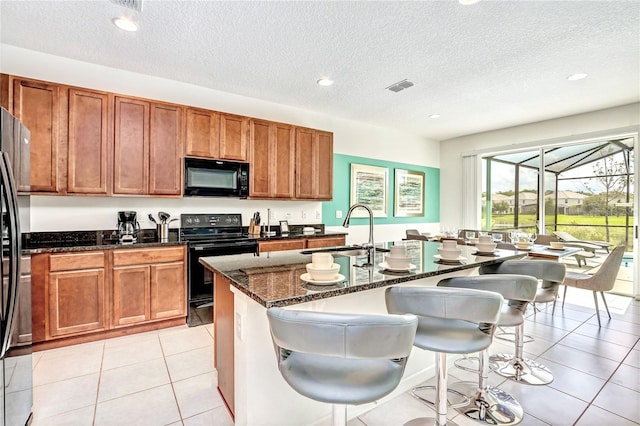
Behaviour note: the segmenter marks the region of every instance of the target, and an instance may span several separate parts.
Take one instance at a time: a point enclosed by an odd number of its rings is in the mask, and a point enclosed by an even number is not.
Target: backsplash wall
[[[149,212],[157,219],[157,211],[164,211],[177,218],[182,213],[242,213],[243,225],[247,226],[254,212],[259,210],[265,226],[267,222],[267,209],[271,209],[273,219],[269,222],[273,225],[278,225],[280,220],[286,220],[292,224],[307,224],[322,223],[321,211],[322,207],[320,202],[306,201],[288,201],[242,200],[231,198],[174,198],[110,197],[46,196],[30,196],[30,221],[28,228],[30,232],[117,229],[117,212],[123,210],[136,210],[141,228],[154,228],[155,226],[148,218]],[[170,228],[179,228],[179,221],[170,224]]]

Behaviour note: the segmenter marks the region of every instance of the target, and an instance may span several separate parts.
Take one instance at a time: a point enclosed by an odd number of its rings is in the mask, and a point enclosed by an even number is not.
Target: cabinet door
[[[295,166],[295,135],[293,127],[285,124],[274,123],[274,133],[272,155],[272,163],[275,167],[271,167],[271,179],[273,182],[273,190],[272,195],[277,198],[294,198]]]
[[[170,263],[151,265],[151,319],[158,319],[170,317],[182,316],[186,315],[186,306],[185,263],[183,262]]]
[[[249,120],[247,117],[224,114],[220,114],[220,159],[240,161],[247,161],[247,147],[249,124]]]
[[[333,176],[333,134],[328,132],[317,131],[315,136],[314,145],[315,143],[314,152],[315,156],[314,161],[315,165],[314,172],[315,173],[314,180],[314,198],[324,200],[332,200]]]
[[[58,175],[59,151],[61,143],[62,121],[61,115],[66,97],[61,93],[66,90],[59,85],[31,81],[22,79],[13,79],[13,113],[29,130],[31,134],[31,148],[30,183],[32,192],[41,192],[54,193],[59,191]]]
[[[69,89],[69,98],[68,165],[67,193],[107,194],[108,170],[111,163],[108,158],[109,143],[108,94],[75,89]]]
[[[307,248],[333,247],[337,246],[341,246],[345,245],[345,236],[339,236],[335,237],[327,237],[311,238],[307,240]]]
[[[49,326],[48,337],[56,337],[105,330],[106,326],[105,291],[104,269],[81,270],[58,272],[54,272],[49,275],[48,294],[49,301],[48,310]]]
[[[114,194],[148,194],[149,160],[149,126],[150,106],[148,102],[120,97],[115,97],[115,129],[114,152]]]
[[[149,195],[181,195],[182,143],[182,107],[164,104],[151,104],[150,129],[149,172]]]
[[[250,197],[268,198],[272,196],[271,171],[272,165],[272,123],[258,120],[251,120],[250,129],[250,155],[249,159],[250,163]]]
[[[150,293],[149,289],[150,277],[150,268],[147,266],[130,266],[128,267],[117,267],[113,269],[113,317],[112,321],[114,326],[143,322],[150,318]]]
[[[219,158],[220,122],[220,114],[213,111],[204,110],[200,110],[189,108],[186,113],[186,140],[185,155],[190,156],[213,158]]]
[[[295,198],[310,199],[314,198],[314,167],[316,167],[314,163],[314,133],[312,129],[296,128],[296,191]]]

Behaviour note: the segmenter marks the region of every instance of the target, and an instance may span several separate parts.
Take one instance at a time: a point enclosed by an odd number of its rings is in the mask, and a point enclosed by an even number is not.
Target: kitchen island
[[[434,256],[438,254],[439,242],[403,241],[394,244],[406,244],[414,269],[404,272],[391,272],[380,266],[386,253],[378,250],[373,267],[359,267],[367,259],[351,256],[335,257],[345,280],[331,285],[315,285],[304,281],[299,277],[306,272],[305,265],[310,262],[311,256],[297,251],[275,252],[260,256],[242,255],[201,258],[200,262],[214,272],[214,361],[218,376],[218,390],[235,418],[235,425],[296,425],[320,423],[330,418],[331,406],[300,396],[288,386],[279,374],[265,310],[273,306],[290,307],[294,309],[333,312],[368,313],[386,313],[384,290],[391,285],[416,285],[435,286],[439,280],[449,276],[476,274],[478,266],[524,257],[526,253],[499,249],[494,256],[474,256],[475,248],[471,246],[459,246],[463,260],[457,264],[441,264]],[[399,387],[382,401],[392,398],[435,375],[433,353],[414,348],[406,367],[404,377]],[[350,418],[375,407],[377,402],[348,408]],[[395,243],[386,243],[381,246],[385,249]]]

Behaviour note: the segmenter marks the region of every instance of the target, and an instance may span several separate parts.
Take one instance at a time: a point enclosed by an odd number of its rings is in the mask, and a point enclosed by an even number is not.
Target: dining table
[[[528,256],[534,258],[542,258],[554,260],[559,260],[564,257],[574,255],[582,251],[582,249],[578,247],[572,247],[566,246],[561,249],[553,248],[547,245],[537,244],[533,244],[530,249],[526,250],[518,249],[520,251],[528,251]]]

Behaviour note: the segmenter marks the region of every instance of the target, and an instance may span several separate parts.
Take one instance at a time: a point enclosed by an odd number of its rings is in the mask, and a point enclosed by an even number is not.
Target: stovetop
[[[181,214],[180,219],[181,224],[180,235],[181,240],[192,242],[231,241],[248,239],[248,235],[243,232],[241,214]]]

